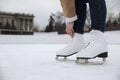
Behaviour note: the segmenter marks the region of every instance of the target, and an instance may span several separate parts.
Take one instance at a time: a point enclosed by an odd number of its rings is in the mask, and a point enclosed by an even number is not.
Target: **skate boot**
[[[79,59],[85,59],[85,62],[88,62],[88,59],[92,59],[97,57],[102,58],[103,58],[103,61],[105,61],[105,60],[108,56],[107,44],[105,40],[103,32],[97,30],[93,30],[89,33],[91,34],[91,38],[89,43],[88,46],[79,52],[78,51],[77,57],[76,55],[77,61],[75,62],[79,62]]]
[[[56,57],[57,60],[59,56],[60,57],[64,57],[66,60],[67,57],[75,54],[85,47],[84,40],[83,39],[83,35],[78,33],[75,33],[73,38],[71,42],[65,47],[57,52]]]

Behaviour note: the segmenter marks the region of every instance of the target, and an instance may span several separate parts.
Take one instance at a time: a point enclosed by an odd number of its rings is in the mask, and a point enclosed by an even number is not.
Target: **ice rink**
[[[109,56],[106,62],[104,63],[102,63],[102,59],[97,58],[95,59],[89,60],[89,63],[87,64],[76,64],[75,62],[76,58],[75,55],[71,57],[70,56],[67,60],[59,59],[61,60],[57,60],[55,59],[56,51],[64,47],[69,40],[67,35],[59,35],[59,36],[55,33],[43,34],[45,33],[40,34],[36,34],[33,36],[16,36],[0,35],[0,80],[120,80],[120,35],[120,31],[117,31],[113,32],[106,32],[105,34],[108,44],[108,48]],[[86,38],[90,35],[86,34],[85,33],[85,38]]]

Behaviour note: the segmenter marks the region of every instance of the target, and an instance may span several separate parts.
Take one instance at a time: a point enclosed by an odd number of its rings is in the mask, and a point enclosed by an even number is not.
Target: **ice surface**
[[[55,60],[55,52],[59,49],[63,47],[64,45],[57,44],[53,45],[51,44],[47,45],[43,44],[16,44],[12,45],[0,45],[0,80],[119,80],[120,72],[120,62],[119,64],[120,58],[120,53],[119,55],[120,49],[120,45],[109,45],[109,58],[108,58],[106,63],[102,64],[102,59],[98,59],[98,58],[94,60],[90,60],[89,64],[76,64],[75,61],[76,60],[75,56],[71,57],[70,57],[65,61],[61,59],[60,61]]]
[[[69,37],[66,35],[62,35],[58,36],[56,33],[48,34],[36,34],[33,36],[8,36],[0,35],[0,80],[120,80],[120,44],[120,31],[117,31],[113,32],[106,32],[105,35],[108,43],[108,47],[109,57],[105,63],[103,65],[102,63],[102,59],[98,59],[98,58],[91,60],[90,59],[88,64],[76,64],[75,62],[76,58],[75,55],[71,57],[69,57],[65,62],[63,59],[57,60],[55,60],[55,57],[56,51],[62,48],[66,45],[65,43],[71,39],[66,39]],[[88,35],[89,34],[85,34],[85,39]],[[52,43],[50,44],[43,44],[45,43]],[[47,37],[47,38],[45,37],[46,35]],[[17,44],[20,43],[22,44]],[[58,43],[60,44],[55,44]]]

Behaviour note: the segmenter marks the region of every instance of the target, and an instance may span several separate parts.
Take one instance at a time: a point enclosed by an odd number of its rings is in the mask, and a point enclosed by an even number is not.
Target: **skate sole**
[[[102,53],[96,56],[91,58],[89,57],[77,57],[77,59],[93,59],[97,57],[102,58],[107,58],[108,56],[108,52],[103,52],[105,53]]]
[[[80,58],[81,59],[85,59],[85,62],[88,62],[88,59],[93,59],[97,57],[99,58],[103,58],[103,61],[106,61],[106,59],[108,56],[108,52],[104,52],[96,56],[91,58],[87,57],[77,57],[77,61],[75,62],[78,62]]]

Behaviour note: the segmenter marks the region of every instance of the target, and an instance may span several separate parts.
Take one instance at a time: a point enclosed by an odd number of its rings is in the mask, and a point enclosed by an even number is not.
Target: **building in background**
[[[33,34],[33,30],[34,26],[33,27],[34,22],[34,18],[33,14],[27,14],[21,13],[23,14],[19,13],[14,13],[0,12],[0,34]]]

